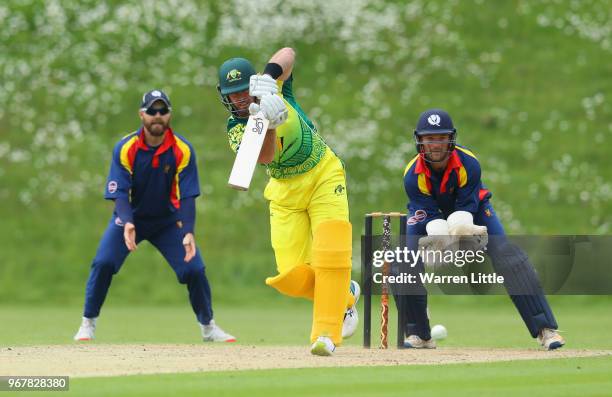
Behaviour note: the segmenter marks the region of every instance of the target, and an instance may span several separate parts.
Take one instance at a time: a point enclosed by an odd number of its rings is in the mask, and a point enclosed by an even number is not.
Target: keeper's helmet
[[[450,116],[446,111],[439,109],[431,109],[422,113],[419,118],[414,134],[415,143],[417,152],[428,162],[441,162],[446,160],[455,148],[457,133]],[[435,143],[448,143],[448,148],[445,157],[441,160],[434,161],[427,157],[428,153],[425,150],[424,140],[429,135],[447,135],[449,140]]]
[[[231,58],[226,61],[220,66],[218,76],[218,83],[217,88],[222,102],[232,115],[237,115],[237,110],[233,105],[229,98],[229,94],[235,93],[248,90],[250,77],[256,73],[256,72],[252,64],[245,58]]]

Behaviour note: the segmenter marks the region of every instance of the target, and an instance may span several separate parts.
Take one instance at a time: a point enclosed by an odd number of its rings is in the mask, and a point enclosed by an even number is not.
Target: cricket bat
[[[247,191],[251,182],[263,144],[269,124],[269,121],[264,117],[262,112],[259,112],[255,115],[251,115],[248,120],[244,132],[231,172],[228,182],[228,186],[238,190]]]

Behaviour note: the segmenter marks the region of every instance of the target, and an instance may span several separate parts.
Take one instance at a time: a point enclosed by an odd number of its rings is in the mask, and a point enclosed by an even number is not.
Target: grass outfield
[[[212,372],[94,378],[72,378],[69,395],[90,396],[104,395],[139,396],[194,396],[199,395],[222,396],[286,396],[341,395],[378,396],[386,395],[436,396],[445,395],[462,396],[486,395],[513,396],[537,393],[559,396],[604,396],[612,387],[612,359],[608,357],[509,362],[385,367],[324,368]],[[507,297],[437,297],[431,298],[432,323],[443,323],[448,327],[449,337],[440,347],[536,348],[536,343],[530,339]],[[218,305],[216,318],[220,324],[239,338],[239,343],[246,345],[303,345],[306,350],[310,319],[309,303],[287,300],[276,300],[265,304],[233,305]],[[199,343],[199,331],[187,304],[176,307],[121,307],[110,301],[99,324],[96,344],[121,343]],[[79,322],[80,308],[74,307],[0,306],[0,347],[24,345],[69,344]],[[577,297],[552,297],[551,302],[571,349],[612,349],[612,342],[607,332],[612,326],[612,319],[609,315],[610,298],[590,299]],[[361,330],[346,344],[358,346],[361,342]],[[377,315],[373,319],[373,332],[377,335]]]
[[[503,296],[434,296],[430,298],[431,325],[441,323],[447,327],[450,336],[441,346],[468,347],[533,348],[536,344],[527,332],[518,314],[508,298]],[[215,306],[215,320],[225,329],[238,337],[239,343],[245,344],[296,345],[308,343],[311,315],[309,302],[289,299],[276,299],[271,301]],[[199,330],[187,301],[182,306],[155,307],[135,305],[127,307],[114,303],[111,295],[98,322],[97,343],[196,343],[200,341]],[[43,306],[0,306],[0,346],[54,344],[72,343],[71,337],[76,331],[80,322],[81,308],[75,306],[61,307]],[[612,301],[611,297],[600,297],[563,296],[549,298],[564,336],[572,348],[589,348],[612,349],[612,341],[607,330],[612,329],[612,318],[609,314]],[[374,311],[372,322],[373,347],[378,333],[378,314]],[[362,338],[361,323],[357,334],[345,342],[349,345],[360,345]],[[390,341],[395,339],[395,311],[390,314]],[[378,310],[377,302],[373,301],[374,310]]]
[[[605,358],[580,358],[560,360],[530,361],[472,364],[458,364],[426,366],[294,369],[184,374],[175,375],[135,376],[108,378],[72,379],[70,394],[85,396],[100,396],[119,395],[128,397],[143,396],[293,396],[395,396],[492,396],[550,395],[555,396],[608,396],[612,386],[612,359]]]

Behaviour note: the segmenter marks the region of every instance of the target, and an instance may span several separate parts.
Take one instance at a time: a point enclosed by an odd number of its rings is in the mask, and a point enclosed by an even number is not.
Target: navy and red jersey
[[[176,213],[180,208],[180,200],[189,197],[196,197],[200,195],[198,174],[195,153],[193,148],[187,140],[170,129],[166,131],[164,141],[158,147],[150,147],[145,143],[144,132],[142,128],[121,139],[115,146],[105,193],[105,199],[129,198],[135,218],[154,218],[167,216]]]
[[[437,218],[446,219],[453,211],[468,211],[475,215],[478,211],[480,203],[488,199],[492,195],[481,181],[481,167],[475,155],[469,150],[460,146],[456,146],[449,159],[446,169],[439,173],[434,171],[420,155],[415,156],[408,164],[404,172],[404,187],[409,199],[408,208],[410,217],[409,225],[418,223],[424,226],[430,221]]]

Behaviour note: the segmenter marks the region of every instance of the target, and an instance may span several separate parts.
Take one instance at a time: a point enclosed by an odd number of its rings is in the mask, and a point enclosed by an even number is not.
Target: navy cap
[[[149,108],[152,104],[158,100],[164,102],[169,109],[171,109],[171,104],[169,99],[167,95],[161,90],[156,89],[148,92],[143,95],[142,100],[141,107],[140,105],[141,110],[145,110]]]
[[[419,118],[415,131],[415,135],[444,134],[455,133],[456,131],[450,116],[446,111],[439,109],[431,109],[422,113]]]

